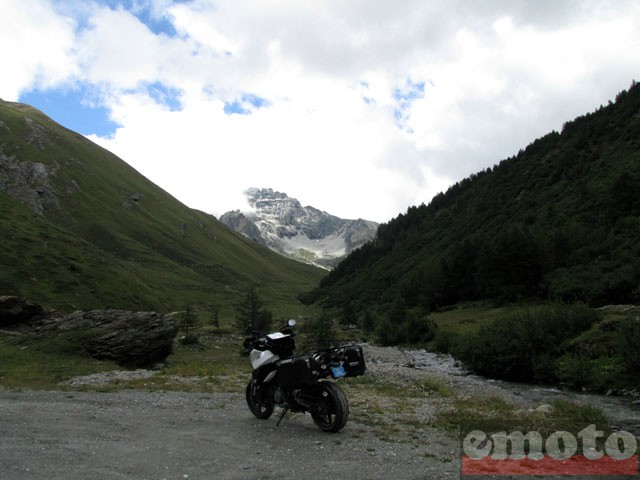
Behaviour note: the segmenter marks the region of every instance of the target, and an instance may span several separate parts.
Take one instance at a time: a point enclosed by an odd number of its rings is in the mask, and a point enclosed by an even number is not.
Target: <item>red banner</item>
[[[506,475],[563,475],[572,476],[576,475],[591,476],[607,475],[636,476],[640,478],[638,463],[638,455],[634,455],[624,460],[617,460],[605,455],[596,460],[591,460],[581,455],[575,455],[565,460],[556,460],[547,456],[539,460],[526,459],[520,460],[495,460],[488,456],[479,460],[474,460],[463,454],[462,461],[462,475],[493,475],[497,476]]]

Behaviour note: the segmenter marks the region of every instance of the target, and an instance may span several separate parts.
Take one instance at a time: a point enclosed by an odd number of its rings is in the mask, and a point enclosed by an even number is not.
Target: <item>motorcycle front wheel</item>
[[[246,398],[247,404],[251,412],[259,419],[268,419],[273,413],[275,405],[274,399],[268,393],[264,388],[257,388],[255,394],[252,385],[252,381],[250,381],[246,388]]]
[[[313,419],[317,426],[322,430],[328,432],[338,432],[344,427],[348,419],[349,411],[348,401],[343,391],[339,386],[332,382],[326,381],[321,381],[316,384],[317,392],[321,398],[320,411],[310,412]]]

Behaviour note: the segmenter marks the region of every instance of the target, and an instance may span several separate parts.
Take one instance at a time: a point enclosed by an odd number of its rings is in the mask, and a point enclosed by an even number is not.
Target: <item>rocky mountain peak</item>
[[[296,199],[270,188],[249,188],[244,192],[252,211],[247,212],[233,211],[224,214],[219,220],[243,235],[267,246],[277,252],[304,262],[328,268],[332,267],[343,257],[369,240],[374,239],[378,224],[367,220],[345,220],[310,206],[304,206]]]

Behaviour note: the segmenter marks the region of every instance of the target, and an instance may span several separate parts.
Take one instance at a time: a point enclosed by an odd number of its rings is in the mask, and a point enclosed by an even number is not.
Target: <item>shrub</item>
[[[376,328],[376,334],[378,342],[384,346],[403,344],[405,340],[405,331],[402,325],[393,322],[388,318],[383,318],[378,324]]]
[[[528,381],[543,377],[541,367],[549,368],[551,358],[559,358],[564,352],[564,343],[590,327],[599,317],[595,311],[581,304],[573,305],[552,304],[538,307],[521,309],[498,319],[493,323],[483,327],[475,334],[466,337],[460,345],[458,353],[469,366],[478,373],[492,377],[503,378],[511,380]]]
[[[607,417],[600,408],[591,405],[587,405],[561,399],[554,399],[551,403],[553,409],[554,415],[568,422],[573,423],[579,426],[594,424],[600,427],[606,426],[610,423]]]
[[[446,330],[437,329],[435,333],[431,347],[434,351],[442,353],[455,353],[456,348],[460,341],[460,335],[452,331]]]
[[[180,342],[185,345],[193,345],[199,343],[199,335],[196,333],[200,326],[199,318],[192,305],[187,305],[180,318],[180,327],[184,334],[180,339]]]
[[[582,387],[592,384],[592,368],[591,359],[585,355],[575,354],[567,354],[557,359],[555,366],[556,375],[559,380],[575,387]]]
[[[328,312],[322,311],[318,316],[307,321],[301,331],[303,337],[301,346],[305,351],[322,350],[330,348],[337,344],[337,337],[335,330],[334,323]]]
[[[631,373],[640,371],[640,319],[629,317],[621,320],[617,337],[617,342],[619,350],[619,355],[626,370]]]

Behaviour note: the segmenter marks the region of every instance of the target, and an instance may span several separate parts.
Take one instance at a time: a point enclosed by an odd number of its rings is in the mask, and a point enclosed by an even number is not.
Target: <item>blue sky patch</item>
[[[232,102],[226,102],[224,108],[224,113],[228,115],[236,114],[245,115],[251,114],[253,110],[265,107],[269,105],[269,102],[265,99],[252,94],[243,94],[240,100],[235,100]]]
[[[182,109],[182,103],[181,99],[182,91],[173,87],[169,87],[159,82],[145,85],[144,89],[155,102],[167,108],[171,111],[178,111]]]
[[[409,78],[407,78],[404,85],[395,89],[393,93],[393,97],[397,103],[394,112],[394,117],[398,126],[404,129],[405,123],[409,119],[411,107],[414,101],[423,98],[425,93],[425,82],[414,82]],[[409,134],[413,132],[408,129]]]
[[[119,125],[109,119],[109,109],[96,105],[88,100],[92,93],[84,89],[66,89],[33,90],[20,94],[19,101],[30,105],[40,110],[57,122],[67,128],[84,135],[95,134],[102,137],[112,135]]]
[[[136,0],[101,0],[100,3],[114,10],[122,8],[138,18],[152,32],[157,35],[162,34],[166,35],[170,37],[174,37],[178,35],[170,18],[166,15],[159,15],[153,11],[151,6],[154,0],[148,0],[144,1]],[[173,4],[187,3],[191,0],[174,0]]]
[[[412,82],[411,79],[407,79],[404,86],[399,88],[396,88],[393,95],[395,99],[401,102],[411,102],[414,100],[424,97],[425,86],[425,82]]]

